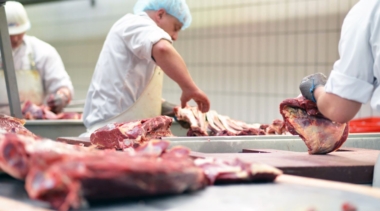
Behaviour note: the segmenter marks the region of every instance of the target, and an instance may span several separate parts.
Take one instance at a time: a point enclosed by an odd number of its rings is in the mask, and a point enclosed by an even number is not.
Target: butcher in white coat
[[[345,19],[342,28],[339,46],[339,51],[340,59],[335,62],[333,69],[328,79],[323,74],[319,73],[310,75],[304,78],[300,85],[300,89],[303,96],[310,100],[316,102],[319,110],[322,114],[333,121],[344,123],[349,121],[355,117],[361,106],[371,100],[371,105],[373,109],[380,111],[380,89],[379,85],[380,73],[380,0],[361,0],[350,10]]]
[[[58,113],[62,111],[64,107],[68,104],[73,96],[73,86],[70,78],[65,69],[62,61],[56,49],[47,43],[42,41],[35,37],[24,34],[30,29],[31,25],[28,17],[23,5],[18,2],[12,1],[6,1],[5,8],[10,37],[19,94],[21,102],[30,101],[38,105],[47,104],[53,112]],[[0,58],[0,113],[9,114],[10,112],[8,104],[8,99],[4,76],[3,66]]]
[[[161,115],[162,97],[162,82],[164,73],[177,83],[182,90],[181,103],[183,107],[191,100],[195,101],[202,112],[207,112],[211,106],[208,97],[193,81],[183,59],[173,46],[172,42],[177,40],[179,32],[190,25],[192,19],[186,0],[138,0],[134,8],[134,14],[127,14],[116,22],[110,30],[104,44],[95,69],[86,99],[83,117],[84,123],[87,128],[87,135],[99,128],[109,123],[129,121],[153,117]]]

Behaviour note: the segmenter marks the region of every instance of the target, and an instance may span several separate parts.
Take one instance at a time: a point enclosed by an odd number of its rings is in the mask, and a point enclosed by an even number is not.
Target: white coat
[[[127,14],[115,23],[108,34],[99,57],[92,79],[85,103],[83,118],[85,126],[88,128],[100,122],[103,122],[122,113],[132,106],[143,92],[150,81],[153,75],[156,64],[152,57],[152,49],[153,45],[162,39],[172,42],[170,35],[160,28],[145,12],[138,15]]]
[[[333,70],[330,75],[325,86],[325,91],[339,96],[343,98],[366,104],[372,97],[371,106],[378,111],[380,111],[380,89],[378,81],[380,80],[380,0],[360,0],[349,12],[344,21],[341,32],[341,36],[339,44],[339,51],[340,59],[335,62]]]

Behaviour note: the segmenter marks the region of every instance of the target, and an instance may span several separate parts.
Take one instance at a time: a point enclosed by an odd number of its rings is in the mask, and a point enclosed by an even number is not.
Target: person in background
[[[304,78],[300,85],[300,91],[304,97],[317,103],[318,110],[327,118],[333,121],[343,123],[347,122],[354,118],[363,104],[367,103],[371,98],[371,105],[373,109],[380,111],[380,90],[378,80],[380,76],[380,1],[376,0],[360,0],[349,12],[344,21],[342,28],[339,46],[339,51],[340,59],[334,63],[334,67],[328,79],[321,73],[312,74]]]
[[[30,29],[31,25],[23,5],[18,2],[12,1],[6,1],[5,8],[10,37],[19,93],[21,103],[28,101],[28,100],[38,105],[46,104],[53,112],[58,113],[62,111],[65,106],[69,103],[73,96],[73,86],[69,76],[66,71],[62,61],[56,49],[47,43],[42,41],[35,37],[24,34]],[[1,73],[0,74],[0,113],[9,114],[9,110],[7,93],[2,65],[0,64]]]
[[[162,100],[162,90],[163,72],[178,84],[182,91],[181,99],[181,106],[185,107],[188,101],[194,100],[202,112],[207,112],[210,107],[209,99],[203,91],[199,89],[191,77],[183,59],[173,46],[172,42],[177,40],[179,32],[189,27],[192,19],[186,0],[138,0],[134,7],[134,14],[127,14],[116,22],[109,31],[98,60],[89,89],[84,108],[83,119],[88,132],[81,136],[86,136],[95,130],[109,123],[129,121],[159,116],[165,112],[170,113],[175,105]]]

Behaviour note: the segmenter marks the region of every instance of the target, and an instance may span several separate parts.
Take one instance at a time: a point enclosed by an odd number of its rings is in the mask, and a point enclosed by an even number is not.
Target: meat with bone
[[[95,145],[101,149],[125,149],[130,147],[134,147],[147,141],[151,139],[158,139],[162,137],[174,136],[171,132],[170,127],[172,123],[172,118],[165,116],[159,116],[153,118],[121,123],[115,123],[109,124],[103,127],[98,129],[91,134],[90,139],[91,143]]]
[[[0,167],[3,171],[12,176],[19,179],[24,179],[28,173],[30,169],[31,165],[36,165],[37,162],[39,166],[47,166],[53,163],[62,158],[63,154],[72,155],[84,151],[89,151],[93,149],[78,146],[70,145],[50,140],[37,137],[33,137],[27,136],[11,133],[0,133]],[[41,159],[41,155],[43,155],[45,159]]]
[[[4,134],[6,132],[20,134],[25,136],[36,137],[38,137],[26,128],[24,127],[25,121],[25,120],[20,119],[13,117],[1,114],[0,115],[0,132],[1,130]]]
[[[252,135],[263,135],[276,134],[278,135],[286,133],[281,120],[275,120],[272,125],[268,125],[263,129],[260,124],[248,124],[241,121],[235,120],[223,115],[218,114],[216,111],[212,110],[204,114],[195,107],[188,106],[184,108],[178,106],[174,108],[174,112],[177,120],[188,122],[190,126],[187,136],[229,136]]]
[[[308,148],[309,154],[324,154],[335,151],[340,148],[347,138],[349,129],[347,123],[336,123],[324,117],[319,111],[315,103],[302,97],[284,100],[280,105],[280,112],[284,119],[286,129],[293,135],[299,135],[305,143]]]

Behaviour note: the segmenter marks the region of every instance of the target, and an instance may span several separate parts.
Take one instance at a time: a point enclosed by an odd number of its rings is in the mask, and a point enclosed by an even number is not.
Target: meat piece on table
[[[120,150],[132,147],[135,147],[149,140],[154,139],[158,139],[162,137],[168,137],[173,135],[170,129],[172,122],[172,118],[165,116],[159,116],[153,118],[147,119],[128,122],[119,123],[115,123],[109,124],[103,127],[98,129],[91,134],[90,139],[91,143],[95,145],[101,149],[116,149]]]
[[[3,171],[12,176],[19,179],[24,179],[28,173],[32,165],[37,165],[47,167],[58,160],[63,159],[62,155],[74,155],[80,152],[93,150],[92,148],[88,148],[56,142],[52,140],[35,137],[26,136],[12,133],[0,133],[0,167]]]
[[[6,133],[6,132],[19,134],[32,137],[38,137],[26,128],[24,127],[25,121],[25,120],[1,114],[0,115],[0,132]]]
[[[324,154],[335,151],[341,147],[348,137],[349,128],[347,123],[336,123],[324,117],[319,111],[315,103],[302,97],[284,100],[280,105],[280,112],[284,119],[286,129],[293,135],[299,135],[305,143],[308,148],[309,154]]]
[[[207,186],[208,182],[201,168],[197,167],[192,160],[186,153],[187,149],[182,149],[178,147],[173,150],[169,150],[167,156],[165,151],[169,144],[164,141],[154,140],[136,148],[135,153],[128,153],[121,151],[96,151],[84,156],[78,156],[66,155],[65,158],[46,169],[40,169],[38,165],[34,165],[26,179],[26,190],[31,198],[49,202],[55,208],[61,210],[67,210],[70,208],[79,208],[85,200],[90,201],[125,199],[130,199],[149,196],[179,194],[184,192],[195,191],[203,188]]]

